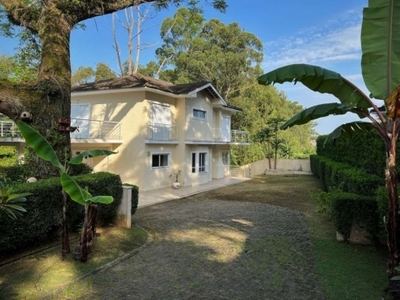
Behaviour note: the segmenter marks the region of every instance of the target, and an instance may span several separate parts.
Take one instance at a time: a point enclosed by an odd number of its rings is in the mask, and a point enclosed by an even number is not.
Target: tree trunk
[[[86,262],[93,246],[94,240],[96,236],[96,227],[97,209],[97,205],[90,204],[85,210],[85,216],[80,239],[79,243],[80,249],[80,259],[82,262]]]
[[[67,213],[67,200],[68,200],[66,192],[63,189],[62,194],[63,211],[62,214],[62,248],[61,253],[62,251],[62,257],[66,257],[66,254],[70,253],[69,234],[68,230]]]
[[[400,274],[396,269],[399,265],[400,236],[399,227],[399,205],[397,189],[396,151],[397,133],[394,125],[391,134],[391,138],[385,142],[386,150],[386,158],[385,181],[386,188],[388,195],[388,219],[387,223],[389,259],[388,264],[388,275],[389,279]],[[396,280],[389,280],[389,285],[387,290],[393,299],[400,299],[400,281]]]

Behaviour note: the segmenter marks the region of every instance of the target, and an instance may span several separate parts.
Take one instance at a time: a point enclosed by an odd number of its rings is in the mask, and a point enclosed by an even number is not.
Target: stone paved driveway
[[[150,232],[153,241],[137,254],[111,268],[88,279],[92,282],[93,298],[108,299],[265,299],[324,299],[313,265],[312,247],[304,215],[298,212],[261,203],[235,202],[216,200],[203,200],[196,196],[196,199],[181,199],[139,209],[134,217],[135,222]]]

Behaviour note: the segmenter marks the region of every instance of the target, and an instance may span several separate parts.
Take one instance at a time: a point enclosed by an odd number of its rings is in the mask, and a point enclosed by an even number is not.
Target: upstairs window
[[[199,119],[206,120],[206,111],[198,109],[193,109],[193,117]]]
[[[152,154],[152,168],[164,168],[169,166],[169,155],[168,153],[166,154]]]

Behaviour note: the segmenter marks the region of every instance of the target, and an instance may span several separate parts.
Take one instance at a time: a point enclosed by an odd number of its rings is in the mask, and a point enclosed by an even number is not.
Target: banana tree
[[[67,223],[67,193],[72,200],[84,206],[85,210],[85,216],[80,240],[81,250],[81,261],[86,262],[88,255],[88,244],[95,236],[95,219],[97,212],[95,204],[108,204],[114,201],[112,196],[97,196],[93,197],[87,190],[80,187],[72,177],[68,175],[69,164],[80,164],[85,157],[95,157],[103,155],[109,155],[117,153],[106,150],[86,150],[77,155],[72,157],[63,165],[60,161],[55,151],[46,139],[34,129],[22,121],[18,121],[17,125],[27,145],[32,148],[38,157],[50,163],[59,169],[61,186],[62,186],[63,218],[62,241],[62,254],[63,256],[70,252]]]
[[[21,216],[23,212],[26,212],[26,209],[20,204],[26,202],[26,197],[33,194],[31,193],[23,193],[17,194],[13,193],[12,188],[7,187],[4,182],[0,181],[0,218],[3,211],[9,218],[16,220],[20,216]]]
[[[359,88],[338,73],[317,66],[302,64],[291,65],[276,69],[263,75],[258,78],[258,83],[266,85],[277,83],[292,82],[300,82],[313,91],[332,94],[339,99],[340,103],[330,103],[317,105],[306,109],[298,114],[281,126],[282,130],[292,126],[304,124],[312,120],[331,115],[342,115],[348,113],[355,113],[364,121],[354,122],[341,125],[329,135],[329,139],[334,139],[340,136],[349,137],[361,130],[370,129],[375,129],[384,141],[386,158],[385,181],[388,197],[388,246],[390,255],[388,266],[388,275],[390,279],[399,274],[398,268],[400,257],[400,248],[399,207],[397,189],[396,154],[396,145],[400,127],[400,1],[388,0],[369,0],[369,6],[364,9],[361,34],[362,56],[361,64],[364,81],[370,92],[369,97]],[[398,281],[391,280],[389,284],[389,290],[393,291]],[[385,112],[381,111],[375,103],[383,100]]]

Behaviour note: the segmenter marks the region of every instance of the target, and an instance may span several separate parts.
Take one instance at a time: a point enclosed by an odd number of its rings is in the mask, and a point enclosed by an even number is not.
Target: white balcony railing
[[[177,141],[178,139],[178,126],[174,125],[160,124],[147,124],[147,140],[158,141]]]
[[[234,130],[218,128],[214,128],[214,139],[215,141],[231,143],[239,143],[237,144],[244,143],[250,143],[250,136],[249,132],[245,131]]]
[[[0,137],[6,137],[4,138],[15,137],[19,137],[21,136],[18,128],[14,122],[10,120],[1,120],[0,123]]]
[[[78,130],[72,133],[71,134],[71,138],[78,139],[92,139],[115,140],[121,140],[121,124],[118,122],[103,121],[83,119],[71,118],[71,126],[78,127]],[[16,125],[13,121],[9,120],[0,120],[0,138],[17,137],[22,137]]]
[[[72,133],[71,134],[71,138],[76,139],[92,139],[115,140],[121,140],[121,125],[119,122],[105,121],[85,119],[73,118],[71,120],[71,126],[78,127],[78,130]]]

